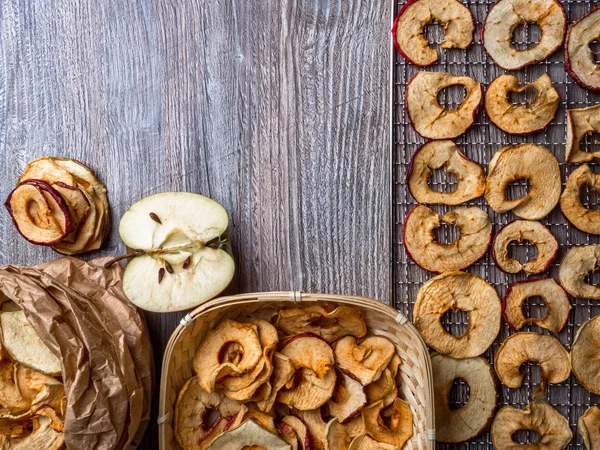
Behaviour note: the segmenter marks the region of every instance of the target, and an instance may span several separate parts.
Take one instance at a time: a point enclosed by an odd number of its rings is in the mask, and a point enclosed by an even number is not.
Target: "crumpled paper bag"
[[[65,419],[65,440],[68,450],[118,450],[138,446],[149,421],[154,369],[151,343],[143,317],[129,301],[122,290],[122,268],[116,263],[109,269],[103,268],[109,257],[87,262],[67,256],[35,267],[24,267],[9,265],[0,267],[0,302],[11,299],[24,310],[27,318],[45,343],[63,362],[63,380],[67,396],[67,407]]]

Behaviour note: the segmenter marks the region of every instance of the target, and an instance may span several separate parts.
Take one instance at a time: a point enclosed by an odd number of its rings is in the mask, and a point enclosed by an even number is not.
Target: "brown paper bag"
[[[11,299],[24,310],[27,318],[45,343],[63,362],[63,380],[67,396],[67,407],[65,419],[65,441],[69,450],[118,450],[138,445],[149,421],[154,369],[151,343],[143,317],[127,299],[122,289],[122,268],[116,264],[109,269],[104,268],[108,257],[88,262],[69,257],[55,260],[36,267],[0,266],[0,302]]]

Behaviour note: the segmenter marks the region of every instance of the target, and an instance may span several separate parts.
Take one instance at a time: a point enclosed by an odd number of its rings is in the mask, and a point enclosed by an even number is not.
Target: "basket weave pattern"
[[[173,422],[174,408],[179,390],[193,374],[192,361],[197,348],[209,330],[213,329],[226,318],[245,320],[246,316],[257,318],[268,318],[279,309],[292,306],[294,302],[323,302],[353,306],[360,310],[367,324],[370,333],[387,337],[396,345],[397,351],[402,360],[400,368],[401,380],[400,392],[402,397],[410,404],[413,414],[413,436],[403,448],[410,450],[434,449],[434,415],[432,379],[430,362],[426,346],[416,330],[401,313],[377,301],[360,297],[316,294],[307,294],[296,292],[275,292],[273,293],[249,294],[217,298],[204,304],[185,317],[172,335],[165,352],[162,368],[159,413],[159,449],[164,450],[181,450],[174,437]]]

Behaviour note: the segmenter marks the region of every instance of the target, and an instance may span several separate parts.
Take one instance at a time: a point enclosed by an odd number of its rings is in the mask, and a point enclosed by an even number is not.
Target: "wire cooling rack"
[[[505,72],[488,57],[479,39],[479,30],[494,1],[465,1],[476,21],[476,33],[473,45],[467,50],[442,50],[437,64],[421,69],[409,63],[394,50],[392,58],[392,162],[393,284],[395,305],[412,319],[414,303],[420,286],[435,275],[419,268],[406,254],[402,240],[402,224],[406,215],[417,203],[407,189],[407,172],[413,153],[427,141],[417,134],[409,122],[404,104],[406,84],[418,70],[441,71],[474,78],[486,88],[492,80]],[[579,87],[564,71],[562,48],[545,61],[511,73],[527,84],[547,72],[563,99],[554,121],[544,130],[528,136],[516,136],[505,133],[491,124],[482,107],[473,126],[456,141],[464,154],[486,167],[494,153],[505,146],[529,142],[544,146],[555,154],[560,163],[563,186],[567,177],[578,166],[564,163],[566,123],[565,109],[584,107],[600,103],[600,95],[591,93]],[[549,385],[546,400],[568,418],[574,435],[569,448],[585,448],[577,429],[577,420],[590,405],[598,404],[600,397],[589,393],[572,376],[564,383]],[[543,222],[553,232],[560,244],[559,254],[551,268],[541,276],[557,277],[558,265],[567,250],[572,246],[600,242],[599,236],[591,236],[579,231],[567,223],[557,207]],[[507,405],[523,408],[530,402],[540,380],[539,367],[527,363],[522,389],[500,388],[498,408]],[[569,350],[579,326],[587,320],[600,313],[600,301],[571,298],[573,307],[567,324],[558,337]],[[522,274],[510,275],[497,269],[489,251],[485,257],[467,270],[493,284],[502,299],[510,283],[527,278]],[[511,213],[497,215],[481,197],[462,206],[477,206],[489,212],[495,233],[504,225],[517,218]],[[529,25],[515,30],[514,41],[517,47],[526,48],[527,42],[537,42],[541,33],[536,26]],[[564,1],[569,24],[580,18],[597,3],[585,1]],[[445,328],[457,336],[466,329],[466,314],[452,314],[443,317]],[[455,445],[444,445],[440,448],[488,449],[492,446],[489,432],[466,443]],[[451,87],[440,94],[440,102],[450,108],[459,104],[465,93]],[[458,407],[468,399],[468,387],[462,382],[457,382],[451,392],[451,406]],[[452,190],[452,182],[442,170],[433,173],[432,184],[435,190]],[[535,246],[517,245],[510,249],[518,260],[523,261],[536,257]],[[503,340],[510,334],[508,326],[503,322],[499,336],[485,355],[491,361]],[[542,302],[534,298],[525,305],[526,315],[534,317],[541,317],[545,309]],[[433,24],[425,32],[433,46],[438,45],[443,37],[443,28]],[[589,208],[598,208],[599,202],[596,192],[582,192],[582,199]],[[438,239],[444,242],[451,242],[457,235],[452,227],[438,229]],[[535,443],[536,434],[519,431],[515,438],[522,443]],[[511,187],[515,198],[526,193],[527,186],[523,183]],[[593,137],[583,144],[588,151],[599,149]],[[442,214],[452,208],[441,205],[428,205]],[[517,96],[512,101],[523,102],[533,99],[526,94]],[[547,332],[534,326],[528,326],[521,330]],[[590,282],[600,284],[600,276],[590,275]],[[595,172],[600,172],[600,163],[590,163]],[[395,3],[394,15],[398,12],[404,1]]]

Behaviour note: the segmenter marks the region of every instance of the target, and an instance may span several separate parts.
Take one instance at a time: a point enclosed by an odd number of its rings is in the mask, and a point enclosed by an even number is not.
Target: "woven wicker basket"
[[[227,318],[234,319],[249,315],[264,318],[270,317],[272,313],[295,302],[311,303],[316,302],[324,302],[354,306],[361,311],[371,333],[388,337],[395,343],[398,353],[402,360],[400,368],[402,383],[400,387],[402,397],[409,402],[414,416],[414,435],[404,448],[411,450],[434,449],[435,443],[433,394],[431,365],[426,346],[416,330],[403,314],[379,302],[367,298],[335,295],[311,294],[296,292],[275,292],[271,293],[248,294],[217,298],[202,305],[184,317],[172,335],[165,352],[162,368],[159,410],[159,450],[181,450],[174,437],[173,425],[174,407],[178,393],[183,385],[193,374],[192,360],[196,350],[208,331],[214,328],[223,320]]]

